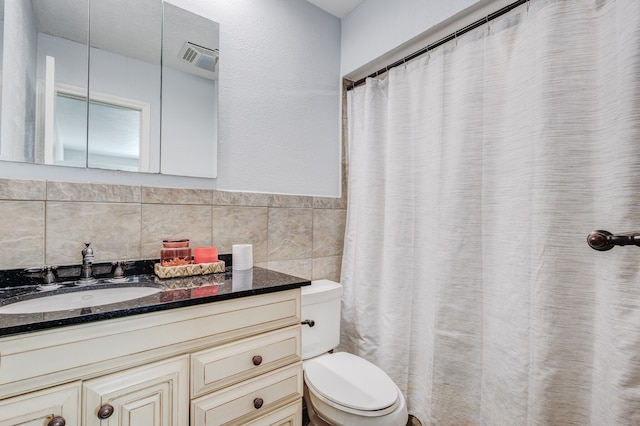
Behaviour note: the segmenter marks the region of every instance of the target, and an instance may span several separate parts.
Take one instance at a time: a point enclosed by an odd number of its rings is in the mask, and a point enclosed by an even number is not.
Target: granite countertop
[[[81,287],[73,286],[73,281],[55,290],[40,291],[36,282],[27,280],[27,285],[15,285],[16,280],[10,271],[0,271],[0,307],[19,301],[56,294],[120,286],[148,286],[157,288],[161,291],[148,296],[117,303],[60,311],[19,314],[0,314],[0,338],[9,335],[134,315],[208,303],[225,300],[292,289],[311,284],[308,280],[258,267],[243,271],[232,271],[228,260],[225,273],[213,274],[181,278],[161,279],[149,273],[154,261],[138,261],[132,269],[134,274],[126,273],[127,276],[135,275],[136,279],[125,284],[104,282]]]

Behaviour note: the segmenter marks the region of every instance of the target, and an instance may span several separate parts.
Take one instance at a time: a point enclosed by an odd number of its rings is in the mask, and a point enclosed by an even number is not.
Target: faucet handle
[[[33,276],[37,274],[38,277],[43,278],[43,282],[42,282],[41,286],[48,286],[56,284],[56,277],[55,272],[58,267],[54,266],[45,265],[41,267],[32,267],[24,269],[25,273]]]
[[[123,265],[125,262],[119,260],[111,263],[115,266],[113,274],[113,279],[121,279],[125,278]]]
[[[42,270],[45,274],[44,275],[44,284],[47,285],[55,284],[56,280],[56,277],[54,272],[57,268],[58,267],[54,266],[45,265]]]

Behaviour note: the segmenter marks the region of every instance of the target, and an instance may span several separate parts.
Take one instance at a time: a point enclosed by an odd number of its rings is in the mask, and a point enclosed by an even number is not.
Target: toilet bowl
[[[405,426],[408,417],[405,399],[398,387],[383,370],[366,360],[355,355],[344,352],[328,353],[339,344],[340,332],[340,308],[342,289],[341,284],[326,280],[312,281],[311,286],[302,287],[302,316],[305,321],[302,332],[302,351],[304,375],[304,397],[311,425],[318,426],[363,426],[367,425],[386,426]]]

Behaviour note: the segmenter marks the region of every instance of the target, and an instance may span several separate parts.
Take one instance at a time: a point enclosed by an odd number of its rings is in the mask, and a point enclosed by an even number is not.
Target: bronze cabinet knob
[[[262,356],[258,355],[254,355],[252,359],[253,363],[255,366],[259,366],[262,362],[263,360]]]
[[[98,411],[96,416],[100,419],[106,419],[110,417],[113,413],[114,412],[114,408],[112,405],[108,404],[104,404]]]
[[[54,416],[47,424],[47,426],[65,426],[66,424],[66,420],[61,416]]]
[[[263,406],[264,402],[262,398],[255,398],[253,402],[254,402],[254,407],[257,409],[261,408]]]

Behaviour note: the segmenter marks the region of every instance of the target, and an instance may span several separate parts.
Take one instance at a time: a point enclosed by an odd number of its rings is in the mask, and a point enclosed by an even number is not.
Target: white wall
[[[218,179],[203,179],[57,167],[4,162],[0,164],[0,178],[50,179],[55,180],[122,183],[172,187],[213,188],[226,190],[328,196],[338,196],[340,192],[340,20],[301,0],[169,0],[174,4],[220,23],[220,50]]]
[[[340,193],[340,21],[305,1],[299,0],[170,0],[175,4],[201,14],[220,23],[221,53],[220,57],[218,173],[218,189],[334,196]]]
[[[342,20],[341,61],[341,75],[356,80],[365,76],[461,28],[505,6],[515,0],[393,0],[367,0]]]

